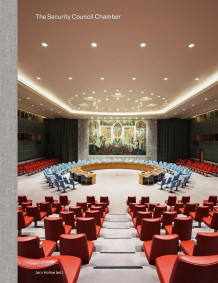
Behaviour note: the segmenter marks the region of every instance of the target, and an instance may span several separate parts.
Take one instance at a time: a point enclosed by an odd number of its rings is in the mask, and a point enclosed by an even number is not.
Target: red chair
[[[133,220],[133,218],[136,218],[136,215],[138,211],[146,211],[146,205],[134,205],[133,208],[133,210],[130,214]]]
[[[26,209],[27,206],[32,206],[32,202],[22,202],[21,207],[22,205],[22,211],[24,211],[25,213]]]
[[[212,217],[207,217],[203,218],[203,222],[210,228],[215,230],[213,231],[216,232],[218,231],[218,212],[214,212]]]
[[[68,256],[51,256],[39,259],[31,259],[24,257],[18,256],[18,282],[23,283],[39,283],[37,282],[44,283],[52,282],[59,283],[65,283],[67,282],[76,283],[80,272],[81,264],[81,259],[76,257]]]
[[[193,240],[181,242],[181,248],[183,252],[187,255],[194,256],[203,256],[214,255],[218,255],[218,232],[210,233],[212,232],[206,233],[199,232],[196,236],[197,243],[195,246],[195,242]]]
[[[51,206],[51,203],[49,202],[40,202],[40,211],[42,212],[46,212],[47,217],[48,216],[53,214],[56,213],[56,208]]]
[[[184,207],[184,204],[182,203],[177,203],[179,202],[175,203],[175,205],[169,209],[171,210],[169,211],[173,211],[171,212],[176,211],[178,213],[180,213],[179,209]]]
[[[56,208],[56,213],[59,213],[61,211],[65,211],[65,207],[60,205],[62,204],[59,202],[54,202],[53,204],[52,202],[52,207],[55,208]]]
[[[64,207],[69,205],[71,202],[71,200],[68,200],[68,196],[66,195],[60,195],[59,198],[59,202],[60,202],[63,207],[64,205]]]
[[[155,206],[154,211],[153,213],[152,211],[153,217],[154,218],[156,218],[161,217],[164,211],[167,211],[167,206],[163,205],[157,205],[159,206]]]
[[[198,222],[198,227],[201,227],[201,222],[203,222],[203,218],[206,217],[210,216],[209,215],[209,206],[198,206],[196,210],[196,212],[190,212],[189,214],[194,220]]]
[[[157,219],[149,219],[143,218],[140,225],[137,226],[137,232],[139,237],[141,241],[145,241],[152,240],[154,234],[160,235],[160,227],[161,223],[160,219],[156,218]]]
[[[144,211],[138,211],[136,215],[136,218],[133,218],[133,223],[136,228],[138,225],[141,225],[142,219],[147,218],[152,218],[152,212]]]
[[[22,229],[23,229],[29,226],[34,220],[34,218],[32,217],[24,217],[23,213],[21,212],[23,211],[19,211],[17,212],[18,216],[18,236],[21,236],[22,234]]]
[[[50,202],[52,204],[53,203],[57,203],[58,201],[59,200],[54,200],[53,196],[45,196],[45,202]]]
[[[180,213],[184,215],[189,216],[190,211],[191,212],[195,212],[196,210],[197,204],[195,203],[186,203],[184,208],[179,208]]]
[[[24,195],[18,195],[18,202],[20,206],[22,203],[23,202],[28,202],[32,203],[32,200],[28,200],[26,196]]]
[[[59,240],[59,236],[62,234],[70,234],[72,227],[69,225],[63,225],[63,219],[60,217],[47,217],[44,219],[45,235],[45,239],[47,240],[51,240],[56,242]]]
[[[154,235],[152,240],[143,242],[143,245],[146,257],[147,257],[149,263],[154,265],[155,263],[156,258],[165,255],[177,255],[178,253],[179,243],[179,239],[178,235],[174,234],[175,235]]]
[[[99,210],[101,215],[101,218],[105,218],[106,214],[103,210],[103,207],[101,206],[93,206],[88,209],[90,210]]]
[[[38,236],[31,236],[27,237],[18,237],[18,255],[24,257],[30,258],[37,259],[44,257],[50,256],[53,252],[55,248],[56,244],[54,241],[44,240],[40,241],[40,240]],[[40,246],[40,242],[41,242],[42,246]]]
[[[136,203],[136,196],[128,196],[128,200],[127,198],[126,203],[128,205],[131,203]]]
[[[129,203],[129,208],[128,206],[127,211],[130,215],[133,211],[134,205],[140,205],[140,203]]]
[[[205,205],[207,205],[207,203],[213,202],[215,206],[217,202],[217,195],[212,195],[210,196],[209,196],[208,200],[204,200],[203,203]]]
[[[170,208],[175,205],[175,204],[177,200],[177,196],[170,195],[168,198],[168,200],[165,200],[165,202],[169,207],[170,205]]]
[[[81,207],[84,213],[88,208],[87,202],[77,202],[76,205]]]
[[[27,206],[26,209],[27,216],[32,217],[34,218],[35,226],[36,228],[37,226],[37,221],[41,221],[47,214],[46,212],[40,212],[40,210],[38,206]]]
[[[75,225],[74,212],[72,211],[62,211],[59,213],[59,217],[62,217],[63,221],[66,224],[64,225],[69,225],[73,228],[71,229],[75,229]]]
[[[86,218],[87,217],[83,218],[80,217],[76,218],[76,224],[77,234],[84,233],[86,234],[87,238],[87,240],[92,241],[92,240],[96,240],[98,238],[100,231],[100,226],[96,225],[95,219],[94,217]]]
[[[103,225],[104,219],[105,218],[101,218],[101,215],[99,210],[90,210],[86,211],[85,217],[94,217],[96,222],[96,226],[97,225],[101,227]]]
[[[73,211],[75,216],[78,217],[83,217],[82,209],[81,206],[71,206],[70,208],[69,206],[69,211]]]
[[[98,202],[96,201],[94,206],[99,206],[103,207],[103,210],[105,214],[109,212],[108,211],[107,204],[103,202]]]
[[[100,202],[108,203],[107,204],[109,207],[110,201],[108,197],[109,196],[100,196]]]
[[[93,206],[95,203],[95,196],[87,196],[87,203],[91,203]]]
[[[68,255],[77,257],[81,259],[82,260],[82,264],[88,264],[91,258],[93,251],[94,247],[94,243],[90,241],[87,241],[87,239],[86,234],[81,234],[67,235],[63,234],[61,235],[60,236],[60,255]]]
[[[192,227],[193,219],[190,217],[176,217],[175,220],[174,225],[169,225],[165,226],[165,230],[168,235],[174,234],[178,234],[180,240],[183,241],[191,240],[192,231]]]
[[[190,196],[182,196],[182,199],[177,201],[179,202],[177,203],[183,203],[185,206],[185,204],[190,202]]]
[[[176,255],[167,255],[165,256],[161,256],[156,259],[156,267],[159,278],[161,283],[206,283],[204,282],[217,283],[218,281],[218,255],[208,256],[198,256]]]
[[[150,200],[150,197],[148,196],[142,196],[140,201],[138,202],[141,204],[148,204]]]
[[[162,228],[163,228],[167,225],[172,225],[172,224],[175,220],[175,219],[177,216],[177,212],[175,211],[165,211],[163,212],[162,221]]]

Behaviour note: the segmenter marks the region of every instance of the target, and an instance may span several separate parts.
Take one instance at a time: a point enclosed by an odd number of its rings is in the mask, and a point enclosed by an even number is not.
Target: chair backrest
[[[80,234],[68,235],[64,234],[60,235],[60,255],[68,255],[78,257],[82,260],[82,264],[88,264],[89,262],[89,254],[87,240],[86,234],[82,233]]]
[[[163,228],[167,225],[172,225],[172,221],[173,223],[175,219],[176,216],[177,218],[177,212],[175,211],[165,211],[163,212],[162,221],[162,228]]]
[[[153,235],[158,234],[158,235],[160,234],[160,230],[161,222],[158,218],[152,219],[147,218],[143,218],[141,222],[141,231],[140,240],[145,241],[152,240],[153,236]]]
[[[178,256],[173,267],[169,282],[172,283],[180,283],[184,282],[184,274],[185,276],[185,282],[187,283],[191,283],[195,282],[199,283],[203,283],[207,282],[214,283],[218,282],[218,260],[217,256],[211,255],[213,256],[198,256],[178,255]]]
[[[76,219],[76,224],[77,234],[84,233],[86,234],[87,238],[87,240],[92,241],[97,239],[96,225],[95,218],[93,217],[85,218],[79,217]]]
[[[218,255],[218,232],[210,232],[206,233],[200,232],[196,235],[197,243],[197,244],[194,248],[193,255],[196,256],[201,256],[214,255]]]
[[[65,224],[65,225],[69,225],[72,226],[72,230],[73,229],[75,228],[75,224],[74,213],[73,211],[60,211],[59,214],[60,217],[62,217],[63,221]]]
[[[152,212],[150,211],[138,211],[136,215],[136,226],[141,225],[141,222],[143,218],[152,218]]]
[[[65,206],[68,205],[68,196],[66,195],[61,195],[59,196],[59,200],[61,204],[61,205]]]
[[[179,210],[179,208],[183,208],[184,204],[182,203],[175,203],[174,208],[173,207],[174,211],[177,211],[175,212],[180,213]]]
[[[195,217],[195,221],[200,222],[202,222],[202,218],[204,217],[208,217],[209,213],[209,206],[197,206],[196,211]]]
[[[135,218],[138,211],[146,211],[146,206],[144,205],[134,205],[133,210],[133,218]]]
[[[129,204],[130,203],[136,203],[136,196],[128,196],[127,203],[128,206]]]
[[[24,257],[18,256],[18,282],[27,283],[32,282],[30,283],[35,283],[39,282],[43,283],[50,282],[60,283],[67,282],[67,279],[65,273],[62,269],[62,267],[60,263],[60,260],[56,257],[50,257],[39,259],[32,259]]]
[[[95,196],[87,196],[87,203],[92,203],[94,206],[95,202]]]
[[[23,229],[21,228],[25,228],[25,224],[23,212],[22,211],[18,211],[17,213],[18,217],[18,230]]]
[[[60,203],[61,202],[56,202],[52,204],[52,207],[56,208],[56,213],[60,213],[58,212],[62,211],[62,207]]]
[[[27,206],[26,209],[27,216],[29,216],[34,217],[34,221],[40,221],[41,219],[40,214],[40,210],[38,206]]]
[[[90,207],[91,212],[93,210],[99,210],[100,212],[101,218],[105,217],[104,216],[103,207],[99,206],[94,206]]]
[[[40,210],[41,212],[45,212],[48,214],[46,215],[51,215],[52,214],[51,203],[49,202],[40,202]]]
[[[101,226],[101,215],[99,210],[87,210],[85,216],[86,217],[94,217],[96,222],[96,225]]]
[[[82,214],[82,210],[81,206],[70,206],[69,209],[69,211],[73,211],[75,216],[78,217],[82,217],[83,215]]]
[[[20,256],[29,258],[38,259],[44,256],[42,250],[39,245],[40,244],[40,240],[38,236],[30,236],[26,237],[18,237],[18,255]]]
[[[154,235],[152,241],[150,252],[150,256],[149,261],[150,264],[155,264],[155,262],[156,258],[165,255],[176,255],[178,252],[179,242],[179,238],[177,234],[174,234],[170,235]]]
[[[172,230],[172,234],[178,234],[181,241],[191,240],[192,231],[192,227],[193,219],[190,217],[176,217],[175,220],[174,225]]]
[[[210,197],[209,195],[208,202],[214,202],[214,205],[216,205],[217,201],[217,196],[215,195],[211,195]]]
[[[87,202],[77,202],[76,205],[81,207],[84,212],[86,211],[88,207],[87,206]]]
[[[27,197],[24,195],[19,195],[18,197],[18,201],[21,206],[22,202],[27,202]]]
[[[141,199],[141,204],[149,203],[150,197],[148,196],[142,196]]]
[[[164,211],[167,211],[167,206],[165,205],[157,205],[159,206],[155,206],[154,211],[153,218],[161,217]]]
[[[148,210],[149,211],[154,211],[154,209],[157,205],[161,205],[158,203],[149,203]]]
[[[48,202],[53,203],[54,201],[54,200],[53,196],[45,196],[45,202]]]
[[[170,195],[168,198],[168,205],[170,206],[174,206],[177,200],[177,196]]]
[[[215,230],[218,230],[218,210],[216,213],[215,211],[212,217],[211,222],[211,223],[210,227]]]
[[[190,203],[190,196],[182,196],[181,202],[184,204],[188,203],[189,201]]]
[[[108,196],[100,196],[100,202],[104,202],[108,204],[106,205],[109,205],[109,200]]]
[[[172,177],[169,177],[166,182],[166,184],[168,184],[172,181]]]
[[[186,203],[184,209],[184,213],[183,214],[188,216],[189,214],[189,212],[195,212],[196,211],[196,207],[197,207],[196,203]]]
[[[45,239],[47,240],[51,240],[55,241],[59,240],[59,238],[60,234],[64,234],[65,232],[64,226],[63,225],[63,221],[62,217],[47,217],[44,219],[45,235]]]

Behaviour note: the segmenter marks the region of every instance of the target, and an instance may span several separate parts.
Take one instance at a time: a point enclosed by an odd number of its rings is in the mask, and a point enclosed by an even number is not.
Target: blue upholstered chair
[[[73,185],[73,189],[75,189],[75,185],[78,185],[78,182],[74,181],[73,178],[69,178],[70,184]]]
[[[154,175],[153,174],[148,177],[146,178],[143,178],[143,184],[148,184],[149,185],[151,183],[155,184],[154,183]]]
[[[58,190],[59,192],[60,185],[59,181],[56,179],[54,179],[54,183],[57,188],[58,186]]]
[[[91,182],[91,178],[90,177],[86,177],[86,176],[82,174],[81,177],[81,184],[85,183],[86,184],[90,183]]]
[[[178,190],[178,189],[181,185],[182,184],[182,180],[181,179],[177,181],[176,186],[176,190]]]
[[[162,181],[156,183],[161,186],[161,190],[162,188],[162,186],[166,184],[166,178],[162,179]]]
[[[48,176],[47,178],[49,185],[50,186],[54,187],[55,180],[51,177]]]
[[[174,188],[176,188],[177,181],[173,181],[173,182],[167,185],[167,186],[165,187],[170,189],[170,193],[174,192],[171,190]]]
[[[69,188],[71,186],[67,184],[63,181],[60,181],[60,187],[64,189],[64,193],[65,193],[65,189]]]
[[[167,185],[171,183],[172,181],[172,177],[169,177],[166,182],[165,185],[166,183],[166,188],[167,186]]]

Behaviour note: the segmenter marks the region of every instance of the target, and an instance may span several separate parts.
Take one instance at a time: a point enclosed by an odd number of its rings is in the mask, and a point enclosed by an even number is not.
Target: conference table
[[[154,176],[157,181],[157,177],[161,175],[164,176],[164,169],[161,167],[156,165],[143,163],[129,162],[100,162],[98,163],[90,163],[86,164],[78,165],[72,168],[71,172],[77,174],[80,182],[80,179],[81,175],[85,175],[86,177],[90,178],[90,184],[95,184],[96,182],[96,173],[92,171],[108,169],[129,169],[143,171],[139,173],[139,183],[143,185],[143,179],[147,179],[150,175],[154,175]]]

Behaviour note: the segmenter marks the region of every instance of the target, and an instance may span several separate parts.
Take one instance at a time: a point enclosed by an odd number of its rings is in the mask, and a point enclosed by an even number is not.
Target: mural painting
[[[138,121],[132,120],[96,120],[89,122],[89,155],[146,155],[146,122],[142,120]]]

